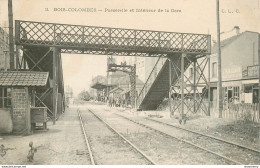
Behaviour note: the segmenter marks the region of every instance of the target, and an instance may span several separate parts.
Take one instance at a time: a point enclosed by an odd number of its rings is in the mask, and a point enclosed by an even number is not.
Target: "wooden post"
[[[57,88],[58,90],[57,85],[57,57],[58,55],[57,48],[53,47],[52,49],[53,53],[53,122],[54,126],[56,122],[57,109],[56,104],[57,106],[56,100],[57,102]]]
[[[184,118],[184,58],[186,57],[186,53],[182,53],[181,58],[181,120],[185,119]]]
[[[9,48],[10,52],[9,50],[10,56],[10,70],[14,70],[14,45],[13,30],[13,15],[12,4],[12,0],[8,0],[8,9],[9,25]]]
[[[221,54],[220,37],[220,27],[219,10],[219,0],[216,0],[216,12],[217,28],[217,44],[218,48],[217,52],[218,58],[218,98],[217,100],[218,104],[219,118],[222,118],[223,103],[222,88],[222,84],[221,67]]]

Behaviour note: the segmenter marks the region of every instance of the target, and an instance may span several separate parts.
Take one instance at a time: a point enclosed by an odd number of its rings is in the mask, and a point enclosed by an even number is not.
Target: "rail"
[[[224,156],[225,155],[220,154],[208,149],[196,144],[191,141],[188,141],[169,134],[158,129],[153,128],[147,125],[124,116],[119,114],[115,114],[118,116],[125,119],[137,124],[146,128],[152,130],[168,137],[174,138],[175,139],[179,141],[190,145],[195,147],[199,149],[207,152],[217,156],[226,160],[234,164],[240,165],[244,165],[238,161],[233,160],[228,157]]]
[[[97,118],[102,122],[111,130],[115,133],[127,143],[132,147],[139,153],[148,161],[153,165],[154,165],[158,164],[154,161],[142,151],[140,149],[127,139],[121,134],[113,128],[105,121],[98,115],[93,112],[92,110],[88,109],[89,113],[90,112]]]
[[[84,137],[87,147],[90,159],[92,165],[95,165],[95,161],[93,155],[90,145],[88,138],[86,134],[85,128],[83,123],[81,115],[79,109],[78,111],[77,109],[79,118],[83,133]]]

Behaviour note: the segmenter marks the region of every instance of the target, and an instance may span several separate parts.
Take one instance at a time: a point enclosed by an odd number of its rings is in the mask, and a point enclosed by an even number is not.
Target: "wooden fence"
[[[230,118],[235,119],[248,121],[257,122],[259,123],[259,119],[258,104],[251,104],[241,103],[237,104],[231,103],[226,103],[225,105],[224,103],[223,114],[223,118]]]

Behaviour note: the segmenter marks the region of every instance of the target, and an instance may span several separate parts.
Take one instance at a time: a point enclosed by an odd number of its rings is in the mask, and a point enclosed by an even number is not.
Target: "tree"
[[[89,101],[91,98],[90,94],[88,93],[89,92],[84,90],[80,92],[78,96],[78,97],[80,100]]]

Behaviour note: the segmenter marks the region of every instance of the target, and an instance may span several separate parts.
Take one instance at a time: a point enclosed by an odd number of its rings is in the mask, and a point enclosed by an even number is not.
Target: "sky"
[[[175,32],[211,34],[213,40],[216,40],[216,0],[54,0],[13,0],[13,4],[14,20],[23,20],[43,22],[96,26],[126,28]],[[70,85],[76,93],[84,89],[88,90],[93,76],[100,75],[106,75],[106,56],[94,55],[86,55],[62,54],[65,85]],[[242,33],[244,30],[260,32],[260,0],[220,0],[220,10],[221,32],[227,32],[235,26],[239,26]],[[0,27],[8,27],[8,21],[7,0],[0,0]],[[80,12],[54,11],[59,8],[89,8],[96,9],[96,12]],[[136,9],[155,9],[157,12],[137,12]],[[124,9],[128,12],[105,12],[106,8],[107,10],[118,9]],[[220,37],[223,39],[233,35],[232,33],[225,33]],[[173,10],[181,10],[181,12],[165,12]],[[136,12],[129,12],[132,8]],[[158,9],[165,11],[163,12],[158,12]]]

